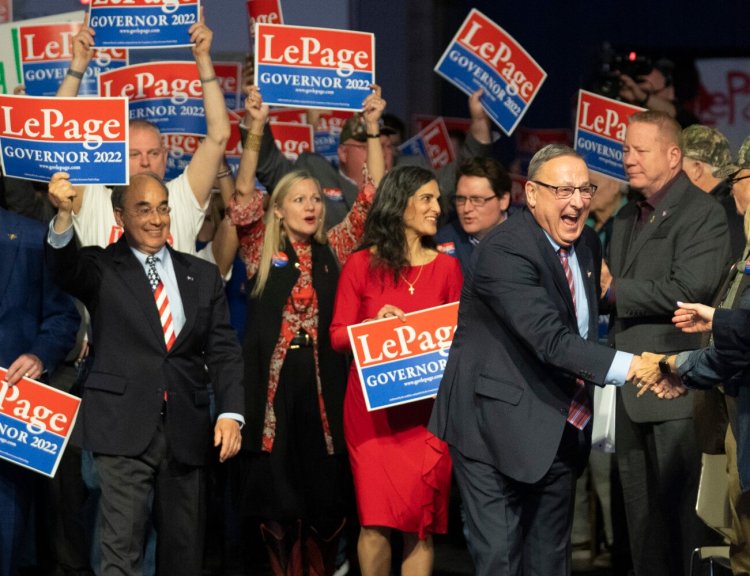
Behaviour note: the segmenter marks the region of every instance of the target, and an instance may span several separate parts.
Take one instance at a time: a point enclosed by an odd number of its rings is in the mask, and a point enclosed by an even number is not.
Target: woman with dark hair
[[[344,524],[346,484],[346,454],[343,433],[343,402],[347,370],[347,358],[333,351],[328,340],[339,267],[358,246],[375,189],[372,183],[365,184],[344,221],[329,230],[325,229],[325,207],[319,182],[306,171],[294,171],[285,175],[273,189],[265,216],[260,192],[255,189],[255,172],[262,133],[269,113],[256,87],[249,89],[246,106],[249,131],[238,175],[235,198],[228,205],[228,216],[236,228],[236,239],[226,243],[226,259],[233,258],[237,243],[249,277],[247,326],[243,349],[245,364],[246,425],[243,429],[243,449],[239,457],[243,516],[259,521],[274,576],[330,576],[334,571],[338,537]],[[367,133],[376,133],[385,103],[380,97],[380,88],[376,86],[363,103],[362,122]],[[376,184],[385,170],[380,139],[368,137],[367,166]]]
[[[351,366],[344,406],[344,431],[353,472],[361,529],[357,546],[362,576],[389,575],[391,565],[390,535],[393,528],[404,532],[403,575],[430,575],[434,556],[431,534],[447,532],[451,464],[447,446],[425,429],[434,401],[424,400],[371,412],[367,410],[356,366]],[[438,185],[433,174],[423,168],[409,166],[394,169],[382,180],[366,222],[362,249],[351,256],[341,272],[331,327],[331,345],[340,352],[351,350],[346,326],[370,320],[395,316],[403,320],[406,313],[458,300],[463,279],[458,260],[437,252],[431,238],[435,234],[440,213]]]

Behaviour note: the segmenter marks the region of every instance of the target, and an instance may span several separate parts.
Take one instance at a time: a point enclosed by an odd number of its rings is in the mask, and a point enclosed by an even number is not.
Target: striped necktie
[[[572,399],[567,417],[567,422],[579,429],[583,430],[591,418],[592,414],[590,403],[590,399],[583,380],[576,378],[576,390]],[[575,287],[573,275],[569,263],[569,253],[568,249],[561,247],[558,251],[558,255],[563,268],[574,305],[576,311]]]
[[[176,338],[167,293],[163,283],[160,278],[156,269],[156,261],[158,260],[154,255],[149,255],[146,259],[148,280],[154,293],[154,296],[158,311],[163,332],[166,347],[169,352]]]

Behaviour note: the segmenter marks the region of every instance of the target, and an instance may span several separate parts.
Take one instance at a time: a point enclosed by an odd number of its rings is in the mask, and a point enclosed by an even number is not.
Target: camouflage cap
[[[714,171],[713,175],[718,178],[726,178],[734,174],[743,169],[750,169],[750,136],[748,136],[741,145],[738,152],[736,163],[729,163],[725,166]]]
[[[364,120],[360,114],[355,114],[345,122],[341,130],[339,143],[342,144],[351,139],[360,142],[367,142],[367,133]],[[395,130],[382,124],[381,120],[380,131],[381,134],[394,134]]]
[[[683,152],[684,156],[707,163],[717,169],[721,169],[731,162],[731,155],[729,143],[726,137],[720,132],[714,128],[708,126],[697,124],[693,124],[683,130],[682,134],[683,140]]]

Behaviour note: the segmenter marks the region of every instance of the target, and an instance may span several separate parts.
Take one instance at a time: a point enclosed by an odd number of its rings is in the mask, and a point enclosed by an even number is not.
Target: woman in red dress
[[[434,555],[431,534],[447,532],[451,462],[446,444],[425,429],[434,401],[425,400],[371,412],[367,410],[356,366],[351,366],[344,405],[344,431],[353,473],[361,527],[358,547],[362,576],[389,575],[391,563],[390,537],[392,528],[404,532],[404,555],[402,561],[402,575],[431,574]],[[436,232],[440,213],[438,185],[432,173],[419,167],[410,166],[395,169],[383,178],[366,222],[362,249],[351,256],[341,272],[331,327],[331,343],[336,351],[350,350],[347,326],[369,320],[395,316],[403,319],[406,313],[459,300],[463,278],[458,260],[435,251],[431,238]]]

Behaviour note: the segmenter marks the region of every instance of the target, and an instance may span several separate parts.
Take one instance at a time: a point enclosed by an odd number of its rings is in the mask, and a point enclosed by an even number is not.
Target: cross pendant
[[[414,288],[413,286],[409,286],[409,291],[410,295],[413,295],[414,293]]]

